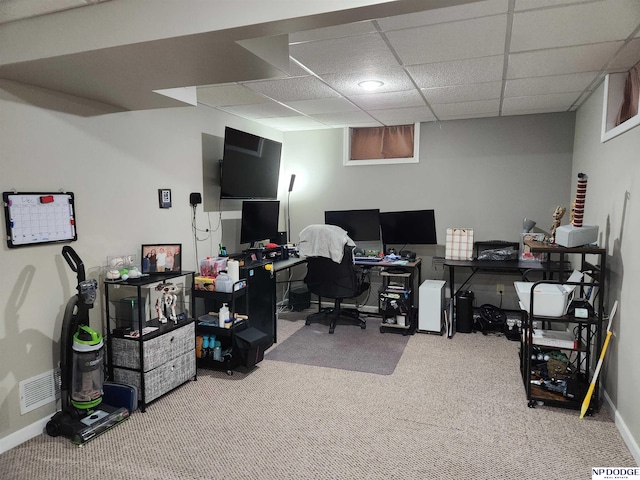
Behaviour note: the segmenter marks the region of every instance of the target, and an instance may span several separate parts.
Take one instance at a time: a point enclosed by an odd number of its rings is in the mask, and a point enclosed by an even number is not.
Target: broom
[[[582,404],[580,418],[582,419],[585,415],[590,404],[591,399],[599,374],[612,333],[611,330],[612,321],[617,309],[618,303],[616,299],[610,313],[606,336],[602,350],[590,385],[584,400]]]

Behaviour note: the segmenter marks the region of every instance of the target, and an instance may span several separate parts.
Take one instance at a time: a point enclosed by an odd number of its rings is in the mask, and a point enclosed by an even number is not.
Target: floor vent
[[[51,370],[42,374],[30,378],[20,382],[19,387],[20,398],[21,416],[33,410],[56,400],[55,371]]]

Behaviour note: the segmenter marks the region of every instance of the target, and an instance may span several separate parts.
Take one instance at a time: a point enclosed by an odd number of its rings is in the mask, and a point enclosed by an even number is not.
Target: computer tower
[[[310,308],[311,302],[310,304],[311,295],[307,287],[303,285],[295,288],[291,288],[289,294],[289,306],[295,311],[301,311]]]
[[[445,291],[446,281],[434,280],[425,280],[419,287],[418,331],[418,332],[435,333],[442,335],[444,326]]]

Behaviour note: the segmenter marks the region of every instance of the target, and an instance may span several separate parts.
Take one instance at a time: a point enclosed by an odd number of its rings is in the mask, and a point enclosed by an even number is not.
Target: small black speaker
[[[278,245],[286,245],[287,243],[287,232],[278,232],[278,236],[275,239],[274,243],[275,243]]]

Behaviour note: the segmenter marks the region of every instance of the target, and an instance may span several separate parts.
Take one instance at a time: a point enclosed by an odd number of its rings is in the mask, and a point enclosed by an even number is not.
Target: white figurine
[[[156,300],[156,311],[158,315],[158,319],[160,323],[167,323],[167,314],[174,323],[177,323],[177,319],[176,308],[178,287],[172,284],[159,284],[155,290],[162,291],[162,297]]]

